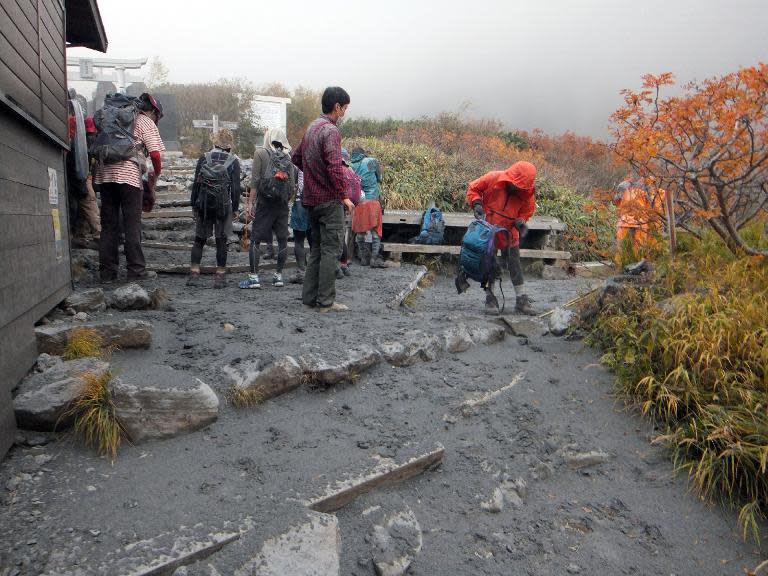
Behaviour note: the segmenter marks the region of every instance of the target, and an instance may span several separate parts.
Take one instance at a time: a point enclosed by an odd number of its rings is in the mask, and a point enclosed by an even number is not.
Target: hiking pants
[[[310,255],[304,280],[302,299],[304,304],[311,306],[318,305],[324,307],[330,306],[334,303],[336,295],[335,282],[335,272],[343,240],[344,222],[344,213],[343,206],[337,201],[331,201],[308,208],[310,219],[311,246]]]
[[[306,251],[304,244],[305,237],[307,240],[311,250],[311,236],[308,231],[293,230],[294,244],[294,253],[299,270],[304,270],[307,262]]]
[[[277,272],[281,274],[287,259],[287,245],[289,209],[287,203],[262,201],[258,204],[254,216],[250,241],[249,260],[251,273],[256,274],[258,270],[261,253],[260,245],[263,240],[271,238],[272,232],[276,236],[278,244],[277,267]]]
[[[142,275],[145,271],[145,261],[141,245],[141,223],[142,191],[138,188],[125,184],[106,182],[101,185],[101,221],[102,227],[101,240],[99,245],[100,267],[100,274],[103,279],[113,279],[117,277],[119,261],[118,246],[118,240],[120,228],[120,212],[122,208],[125,241],[124,247],[127,263],[127,274],[129,279]]]
[[[371,255],[371,259],[375,259],[379,254],[381,246],[381,240],[375,229],[374,229],[364,233],[357,233],[355,237],[359,253],[361,256],[366,248],[366,244],[370,245]]]
[[[501,256],[499,266],[500,271],[503,271],[505,267],[509,269],[509,278],[512,282],[513,286],[523,286],[523,266],[520,260],[520,246],[513,246],[501,251]]]
[[[202,215],[197,216],[194,244],[191,253],[191,265],[200,265],[204,246],[209,237],[214,233],[216,244],[216,256],[217,266],[221,268],[226,267],[227,259],[227,241],[228,237],[232,232],[232,216],[230,212],[228,216],[222,219],[204,219]]]

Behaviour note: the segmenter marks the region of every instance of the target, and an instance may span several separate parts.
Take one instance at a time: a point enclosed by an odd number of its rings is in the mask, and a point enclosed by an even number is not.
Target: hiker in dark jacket
[[[261,289],[261,284],[258,273],[261,254],[260,243],[269,239],[272,231],[278,241],[277,269],[272,278],[272,284],[276,287],[284,287],[282,272],[287,259],[287,249],[289,204],[294,195],[299,172],[290,160],[291,147],[283,130],[278,128],[267,130],[263,147],[257,148],[254,155],[252,171],[251,192],[248,201],[248,211],[253,217],[249,253],[250,275],[239,283],[241,289]],[[285,183],[284,194],[270,191],[278,181]],[[273,174],[281,157],[285,160],[286,166]]]
[[[322,312],[347,310],[346,306],[336,302],[335,273],[343,237],[344,221],[344,205],[354,212],[354,205],[345,195],[345,183],[341,153],[341,136],[336,124],[342,119],[350,102],[349,94],[340,87],[329,87],[324,91],[321,101],[323,114],[309,126],[301,142],[292,155],[293,162],[304,174],[304,184],[303,203],[309,211],[312,238],[310,256],[304,281],[302,299],[306,306],[315,307]]]
[[[241,192],[240,176],[241,168],[239,160],[231,151],[233,144],[233,135],[228,129],[222,129],[213,135],[212,139],[214,146],[211,151],[201,156],[197,163],[191,197],[191,201],[196,221],[195,238],[191,254],[190,274],[187,282],[187,286],[198,286],[200,282],[200,265],[204,246],[208,238],[213,234],[215,235],[217,268],[213,287],[218,289],[226,287],[227,240],[232,233],[233,214],[238,210]],[[212,207],[208,198],[215,194],[210,183],[200,175],[206,162],[221,166],[226,166],[226,177],[223,182],[224,187],[221,208]]]

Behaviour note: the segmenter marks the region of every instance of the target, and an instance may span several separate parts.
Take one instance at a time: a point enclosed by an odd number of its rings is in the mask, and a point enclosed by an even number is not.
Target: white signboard
[[[256,100],[253,105],[254,111],[257,117],[256,120],[257,125],[263,128],[284,128],[284,124],[282,116],[282,112],[285,105],[277,102],[269,102]]]
[[[58,205],[58,194],[57,173],[54,168],[48,167],[49,183],[49,187],[48,191],[49,195],[49,203],[52,205]]]

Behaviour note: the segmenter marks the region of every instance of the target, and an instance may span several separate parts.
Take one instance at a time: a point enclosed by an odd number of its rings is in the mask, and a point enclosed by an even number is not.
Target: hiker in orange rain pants
[[[659,223],[659,216],[663,216],[664,212],[663,208],[665,193],[663,189],[656,189],[654,194],[649,194],[648,188],[644,184],[627,180],[618,185],[614,199],[619,215],[616,238],[619,245],[629,236],[635,249],[646,247],[654,247],[657,243],[654,233],[658,231]]]
[[[506,228],[509,232],[509,236],[500,232],[496,238],[496,246],[505,254],[510,276],[516,295],[515,311],[532,316],[538,313],[533,307],[531,297],[526,293],[520,259],[519,239],[526,234],[528,229],[526,223],[535,211],[535,183],[536,169],[532,163],[524,161],[513,163],[507,170],[490,172],[471,182],[468,187],[467,201],[473,208],[475,218]],[[493,292],[493,281],[486,288],[486,313],[498,314],[498,302]]]

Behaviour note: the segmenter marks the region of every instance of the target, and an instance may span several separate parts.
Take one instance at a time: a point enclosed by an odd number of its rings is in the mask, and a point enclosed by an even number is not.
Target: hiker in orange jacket
[[[510,166],[507,170],[490,172],[470,183],[467,192],[467,201],[473,208],[475,218],[508,229],[509,236],[500,232],[496,238],[496,246],[505,254],[510,276],[516,295],[515,311],[532,316],[537,314],[530,297],[525,291],[522,269],[520,260],[519,239],[526,234],[528,229],[526,223],[535,211],[535,184],[536,168],[531,162],[519,161]],[[497,300],[493,292],[493,281],[486,288],[486,313],[497,314],[499,309]]]

